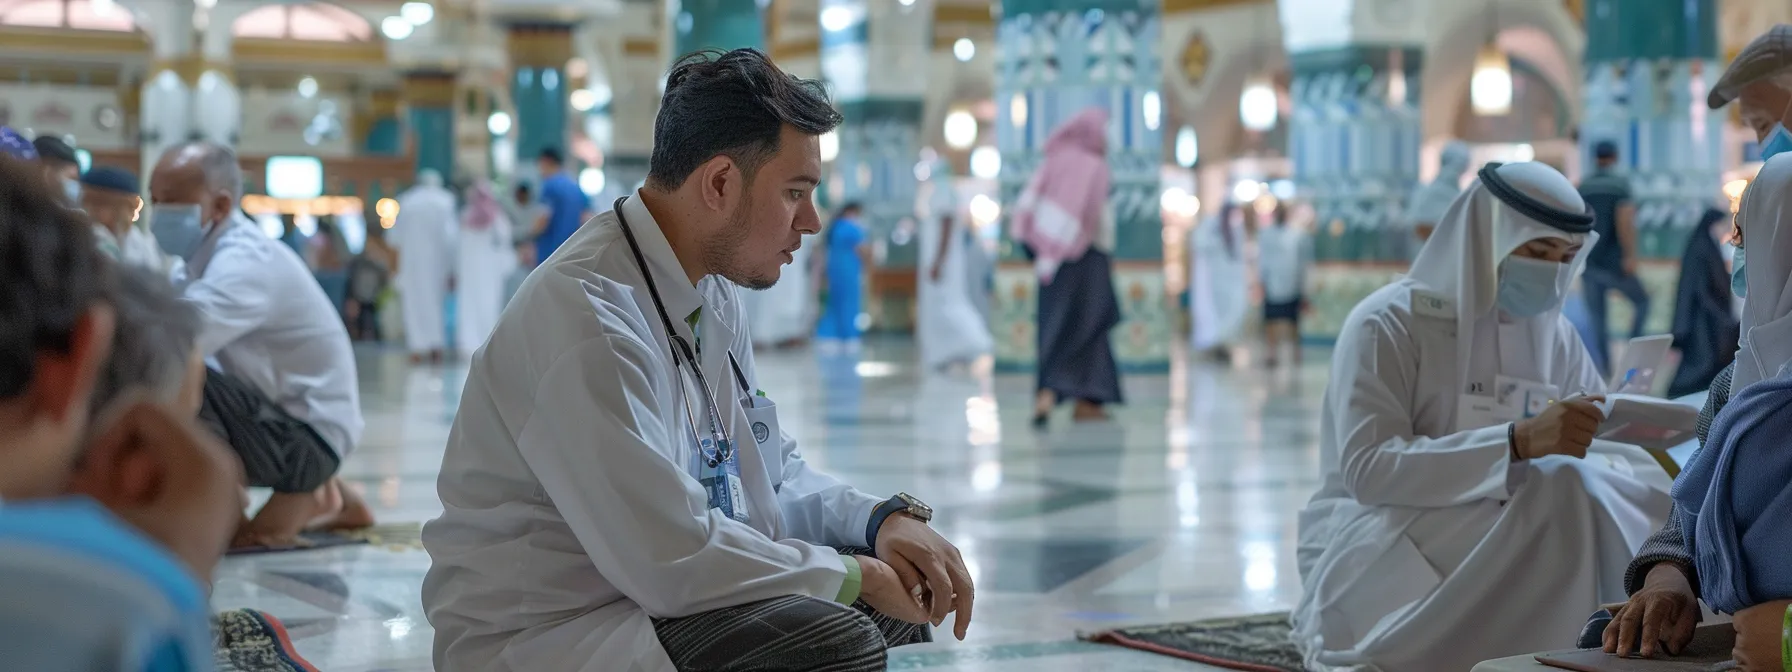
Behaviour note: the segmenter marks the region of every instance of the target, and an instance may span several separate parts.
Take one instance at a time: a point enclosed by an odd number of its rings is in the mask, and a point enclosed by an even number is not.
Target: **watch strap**
[[[908,504],[898,497],[892,497],[877,504],[873,509],[867,525],[866,534],[866,541],[868,546],[875,548],[876,544],[877,534],[885,520],[892,515],[899,512],[904,512],[908,510]]]

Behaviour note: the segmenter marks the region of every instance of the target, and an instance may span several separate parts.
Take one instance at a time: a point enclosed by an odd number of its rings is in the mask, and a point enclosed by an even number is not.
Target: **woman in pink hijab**
[[[456,345],[463,357],[470,357],[486,341],[497,322],[503,306],[505,281],[518,263],[512,244],[512,223],[492,194],[490,184],[481,179],[468,189],[459,235],[456,281],[457,303]]]
[[[1044,159],[1022,193],[1012,216],[1013,236],[1033,258],[1040,283],[1038,310],[1038,381],[1034,425],[1045,426],[1054,407],[1065,400],[1075,400],[1074,419],[1080,422],[1107,419],[1103,405],[1122,402],[1118,371],[1109,342],[1109,331],[1120,323],[1120,311],[1111,276],[1110,256],[1095,245],[1102,235],[1111,176],[1106,158],[1107,114],[1092,107],[1056,128],[1044,146]]]

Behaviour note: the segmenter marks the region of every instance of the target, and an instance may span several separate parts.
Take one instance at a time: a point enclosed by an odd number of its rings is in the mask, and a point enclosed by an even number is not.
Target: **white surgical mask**
[[[1562,263],[1519,257],[1509,257],[1502,264],[1498,288],[1497,305],[1509,315],[1516,318],[1526,318],[1535,316],[1558,306],[1561,301],[1561,290],[1558,280],[1566,266]]]
[[[1776,122],[1768,136],[1761,145],[1761,157],[1764,161],[1780,153],[1792,148],[1792,132],[1788,131],[1783,122]]]
[[[197,204],[158,204],[150,206],[149,219],[151,232],[164,252],[188,260],[197,250],[204,236],[204,229],[201,223],[201,207]]]
[[[81,192],[81,183],[76,179],[62,178],[62,187],[66,198],[72,203],[79,204]]]

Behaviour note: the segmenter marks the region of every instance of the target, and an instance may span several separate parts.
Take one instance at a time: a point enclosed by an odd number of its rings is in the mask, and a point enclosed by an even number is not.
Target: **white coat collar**
[[[638,192],[626,199],[618,210],[619,224],[625,225],[638,245],[666,313],[676,326],[682,324],[689,315],[704,304],[702,295],[696,286],[691,284],[663,232],[646,207]],[[656,319],[658,315],[648,315],[649,320]]]

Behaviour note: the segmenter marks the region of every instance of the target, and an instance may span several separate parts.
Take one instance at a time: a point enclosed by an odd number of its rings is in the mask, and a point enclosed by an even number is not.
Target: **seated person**
[[[443,672],[529,670],[642,670],[777,669],[882,670],[888,647],[932,639],[926,627],[953,612],[960,639],[969,625],[974,588],[957,550],[926,525],[932,511],[905,494],[882,500],[814,470],[802,459],[758,380],[738,286],[764,288],[776,282],[802,236],[821,226],[811,198],[822,174],[817,139],[842,120],[816,83],[790,77],[755,50],[691,56],[672,68],[656,125],[648,185],[586,224],[526,280],[486,344],[474,355],[437,484],[446,511],[422,529],[432,563],[421,596],[435,633],[434,665]]]
[[[146,227],[134,225],[143,204],[139,195],[140,187],[136,176],[128,171],[108,166],[96,166],[81,176],[81,207],[95,223],[95,234],[103,251],[113,258],[126,264],[155,270],[167,281],[184,280],[184,264],[177,258],[162,251]]]
[[[1787,497],[1787,485],[1792,476],[1792,451],[1786,450],[1785,438],[1792,429],[1792,305],[1792,228],[1784,220],[1792,193],[1792,153],[1769,158],[1744,196],[1737,218],[1743,244],[1753,253],[1745,265],[1743,339],[1733,367],[1732,398],[1712,424],[1708,442],[1687,466],[1674,488],[1675,513],[1698,592],[1714,611],[1733,615],[1738,638],[1734,655],[1744,670],[1781,670],[1782,624],[1792,603],[1792,569],[1786,549],[1792,549],[1792,498]],[[1687,618],[1673,618],[1670,629],[1643,630],[1638,634],[1648,640],[1667,639],[1670,652],[1681,645],[1679,631]],[[1696,604],[1679,603],[1662,606],[1679,606],[1697,616]]]
[[[1603,415],[1593,403],[1606,388],[1577,334],[1560,312],[1563,300],[1596,236],[1586,206],[1568,179],[1542,163],[1489,164],[1455,201],[1407,275],[1364,299],[1343,322],[1320,421],[1323,485],[1300,514],[1299,563],[1305,593],[1292,615],[1293,637],[1309,669],[1466,670],[1480,661],[1563,645],[1563,634],[1599,605],[1622,594],[1618,572],[1668,509],[1665,474],[1643,475],[1654,463],[1641,449],[1602,442],[1598,449],[1626,460],[1584,461]]]
[[[112,270],[96,248],[90,223],[42,179],[40,169],[0,154],[0,258],[24,262],[0,264],[0,320],[16,338],[0,339],[0,500],[0,647],[9,669],[63,670],[193,671],[213,668],[204,584],[232,530],[235,474],[232,457],[202,430],[160,404],[121,398],[94,424],[89,410],[115,337]],[[105,506],[70,490],[96,495]]]
[[[362,429],[355,361],[343,321],[302,260],[289,247],[268,237],[236,207],[242,191],[242,174],[235,155],[223,146],[195,141],[164,152],[150,177],[150,225],[161,249],[186,261],[188,281],[182,297],[200,313],[199,355],[217,363],[205,375],[201,420],[224,438],[241,459],[249,486],[273,488],[275,494],[239,531],[234,546],[289,546],[305,528],[365,527],[373,521],[361,497],[335,477],[342,461],[353,449]]]

